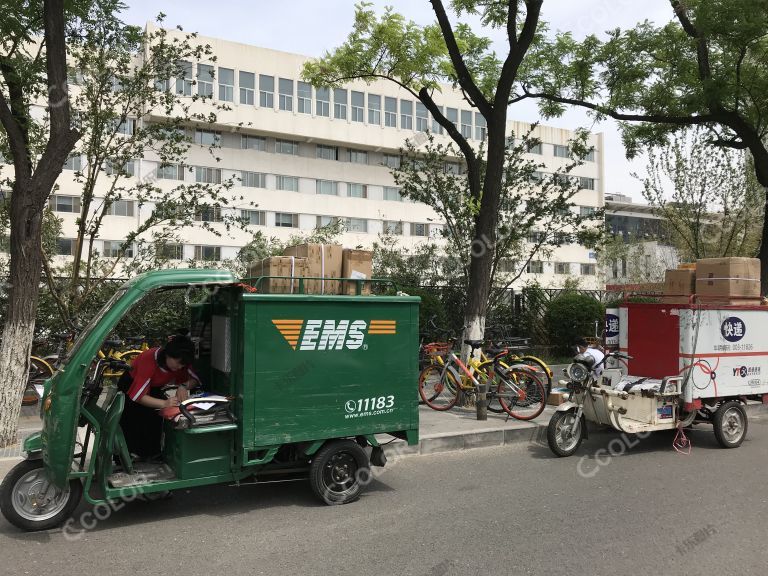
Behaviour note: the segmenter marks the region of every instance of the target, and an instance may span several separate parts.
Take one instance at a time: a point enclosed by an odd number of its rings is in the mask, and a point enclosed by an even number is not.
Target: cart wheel
[[[0,487],[0,509],[7,520],[16,527],[27,531],[46,530],[57,526],[70,516],[80,501],[83,489],[80,479],[70,479],[68,487],[62,490],[51,484],[46,477],[42,460],[24,460],[15,466],[4,479]]]
[[[367,454],[356,442],[349,440],[338,440],[326,444],[314,455],[310,468],[310,483],[315,494],[327,504],[332,505],[349,503],[359,498],[364,486],[361,480],[365,481],[370,478],[370,465]]]
[[[579,447],[583,439],[584,423],[583,419],[576,423],[576,428],[572,431],[575,419],[575,412],[571,410],[567,411],[555,412],[550,420],[547,431],[547,438],[549,447],[554,454],[560,457],[566,457],[572,455]]]
[[[743,406],[740,402],[732,400],[725,403],[718,408],[713,417],[713,424],[715,436],[718,443],[724,448],[735,448],[740,446],[746,436],[748,425],[748,421],[746,412]]]

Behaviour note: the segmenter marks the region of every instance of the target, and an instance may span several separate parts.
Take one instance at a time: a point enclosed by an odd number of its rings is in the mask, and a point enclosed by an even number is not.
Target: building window
[[[517,262],[513,259],[509,258],[501,258],[498,262],[497,271],[501,273],[512,273],[516,271]]]
[[[528,243],[535,244],[539,244],[544,242],[546,238],[546,233],[542,231],[533,231],[529,232],[526,238]]]
[[[298,228],[298,214],[286,213],[281,213],[277,212],[275,215],[275,226],[280,227],[285,227]]]
[[[553,144],[554,154],[555,157],[565,158],[569,158],[570,156],[569,150],[568,146]]]
[[[463,137],[467,139],[472,139],[472,111],[461,110],[461,128],[460,130]]]
[[[383,188],[383,199],[389,201],[402,201],[403,199],[399,188],[395,187],[387,187],[389,186]]]
[[[265,137],[248,135],[243,134],[241,137],[241,149],[250,149],[260,151],[266,151],[266,145],[267,141]]]
[[[255,74],[250,72],[239,71],[239,82],[240,104],[250,105],[254,105],[255,99],[254,100],[255,88]]]
[[[334,225],[339,222],[339,218],[334,216],[318,215],[316,218],[316,228],[323,228],[327,226]]]
[[[297,95],[298,113],[311,114],[312,112],[312,89],[310,84],[302,81],[297,81]]]
[[[322,145],[318,144],[316,147],[316,157],[321,159],[330,160],[338,160],[338,147]]]
[[[367,198],[367,186],[363,184],[351,183],[348,186],[348,197]]]
[[[213,261],[221,261],[221,248],[217,246],[213,246],[196,245],[194,248],[194,260]]]
[[[373,94],[368,94],[368,123],[371,125],[381,125],[381,96]]]
[[[266,175],[262,173],[247,171],[241,171],[241,184],[243,187],[266,188]]]
[[[539,184],[543,181],[544,177],[544,173],[539,171],[534,171],[530,173],[529,180],[535,184]]]
[[[416,131],[421,132],[426,132],[429,126],[428,111],[424,104],[420,102],[416,102]]]
[[[487,123],[485,117],[481,113],[477,112],[475,114],[475,139],[481,141],[486,140],[487,136]]]
[[[221,133],[216,131],[196,129],[194,139],[195,143],[204,146],[218,146],[221,141]]]
[[[459,119],[458,110],[454,108],[447,107],[445,114],[448,121],[455,125],[458,130],[459,127]]]
[[[63,169],[79,171],[82,169],[82,159],[80,155],[70,155],[64,165]]]
[[[537,261],[539,260],[534,261],[529,261],[526,267],[526,272],[529,274],[543,274],[543,261]]]
[[[213,97],[214,67],[210,65],[198,64],[198,73],[197,92],[199,96],[208,97]]]
[[[218,97],[220,101],[233,102],[234,100],[234,70],[227,68],[219,68],[219,77],[218,81],[219,85],[219,95]]]
[[[299,144],[297,141],[277,139],[275,145],[275,151],[276,153],[292,155],[298,155],[299,151]]]
[[[570,263],[564,262],[556,262],[555,265],[555,274],[560,275],[570,275]]]
[[[338,183],[334,181],[322,180],[316,180],[316,194],[331,195],[338,196]]]
[[[334,118],[338,119],[347,120],[347,89],[340,89],[336,88],[338,89],[334,89]]]
[[[298,192],[298,179],[297,177],[277,175],[276,178],[276,187],[278,190],[291,191]]]
[[[135,130],[136,120],[133,118],[125,118],[122,122],[118,123],[115,132],[118,134],[127,135],[129,136],[134,134]]]
[[[59,238],[57,241],[57,254],[62,255],[71,256],[75,254],[75,249],[77,242],[73,239]]]
[[[117,258],[125,256],[130,258],[134,256],[133,244],[126,246],[123,250],[122,245],[124,244],[120,241],[109,241],[105,240],[103,243],[103,256],[106,257]]]
[[[383,233],[390,235],[403,235],[403,225],[402,221],[388,221],[384,220],[383,223]]]
[[[408,130],[413,130],[413,102],[408,100],[400,100],[400,125],[401,129]]]
[[[356,122],[364,122],[364,92],[351,91],[351,121]]]
[[[542,154],[543,152],[543,147],[541,142],[529,142],[527,147],[528,149],[528,153],[535,154]]]
[[[429,236],[429,224],[421,223],[411,223],[410,228],[410,236],[418,236],[425,237]]]
[[[186,96],[191,96],[192,94],[193,79],[192,70],[192,62],[181,61],[177,63],[180,74],[180,77],[176,79],[176,92],[181,95]]]
[[[385,113],[384,122],[386,127],[397,127],[397,98],[385,97]]]
[[[158,258],[170,260],[183,260],[183,245],[175,243],[162,243],[157,245],[156,246],[156,255]]]
[[[595,188],[595,179],[587,177],[579,177],[579,186],[581,189],[594,190]]]
[[[286,111],[293,111],[293,104],[292,106],[294,84],[293,80],[280,78],[279,81],[279,109]]]
[[[200,183],[221,184],[222,173],[220,168],[198,167],[196,169],[196,182]]]
[[[330,90],[327,88],[317,88],[315,92],[316,92],[316,115],[323,117],[330,117]]]
[[[178,164],[162,164],[157,168],[156,175],[157,179],[180,180],[184,180],[184,169],[182,165]]]
[[[589,216],[595,213],[596,209],[595,207],[587,206],[580,206],[580,216]]]
[[[582,263],[580,266],[581,270],[581,275],[596,275],[596,265],[594,264],[586,264]]]
[[[595,153],[594,149],[592,149],[585,155],[584,160],[594,162],[595,160]]]
[[[444,165],[444,172],[447,174],[460,175],[462,172],[462,164],[458,162],[446,162]]]
[[[135,202],[132,200],[116,200],[111,203],[108,210],[109,215],[115,216],[119,216],[134,217],[134,208]]]
[[[368,164],[368,151],[349,149],[349,162],[354,163],[364,164]]]
[[[274,108],[274,76],[259,75],[260,106],[264,108]]]
[[[570,234],[563,232],[554,232],[554,240],[555,244],[559,246],[563,245],[572,244],[572,238]]]
[[[345,229],[347,232],[358,233],[367,233],[367,229],[368,222],[366,219],[354,218],[347,218],[345,221]]]
[[[443,134],[443,127],[438,121],[435,117],[433,117],[432,124],[432,132],[436,134]],[[443,110],[443,108],[438,106],[439,107],[437,107],[441,114],[442,114]]]
[[[135,165],[134,161],[127,161],[121,165],[115,163],[109,160],[104,162],[103,169],[105,175],[111,176],[115,175],[124,176],[133,176],[135,172]]]
[[[49,199],[49,206],[51,210],[57,212],[76,213],[80,213],[81,205],[79,196],[52,195]]]
[[[383,164],[392,169],[396,169],[400,168],[401,163],[401,159],[399,155],[394,154],[388,154],[384,153]]]
[[[217,205],[211,205],[209,206],[201,206],[195,213],[194,220],[201,222],[222,222],[223,220],[221,207]]]
[[[264,211],[254,210],[241,210],[241,218],[247,225],[251,225],[264,226],[266,222],[266,214]]]

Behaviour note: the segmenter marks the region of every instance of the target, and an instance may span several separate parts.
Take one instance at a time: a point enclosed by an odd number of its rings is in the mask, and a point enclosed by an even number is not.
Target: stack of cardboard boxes
[[[728,257],[720,258],[699,259],[695,264],[682,264],[677,270],[666,270],[663,303],[674,304],[689,304],[692,295],[696,296],[696,302],[709,305],[761,305],[760,260],[753,258]]]
[[[352,280],[370,280],[372,272],[372,255],[370,251],[347,249],[335,244],[302,244],[285,249],[282,256],[269,257],[249,265],[248,277],[253,278],[264,276],[281,276],[286,278],[274,278],[261,280],[256,287],[258,291],[264,293],[300,293],[299,278],[308,278],[303,282],[305,294],[346,294],[353,295],[357,293],[358,282]],[[370,282],[362,282],[362,294],[371,294]],[[350,281],[340,281],[339,278],[350,279]]]

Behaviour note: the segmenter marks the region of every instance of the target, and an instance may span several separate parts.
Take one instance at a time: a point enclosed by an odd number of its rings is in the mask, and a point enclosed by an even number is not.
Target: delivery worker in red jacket
[[[195,354],[194,342],[186,336],[178,335],[169,340],[163,347],[152,348],[143,352],[133,360],[131,368],[124,373],[118,383],[118,388],[126,394],[125,406],[121,419],[121,426],[130,452],[143,459],[152,458],[160,453],[160,442],[162,427],[162,419],[158,412],[162,408],[176,406],[188,398],[188,389],[200,383],[199,379],[191,369]],[[160,389],[170,385],[178,386],[175,397],[166,398]]]

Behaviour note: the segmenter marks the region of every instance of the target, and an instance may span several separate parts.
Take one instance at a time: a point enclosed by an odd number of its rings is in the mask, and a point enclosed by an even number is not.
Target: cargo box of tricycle
[[[226,289],[219,292],[197,321],[210,325],[210,373],[221,389],[235,392],[236,416],[240,422],[243,461],[257,460],[259,451],[278,445],[387,433],[396,435],[414,443],[418,441],[417,364],[419,298],[406,296],[357,296],[255,293]]]

